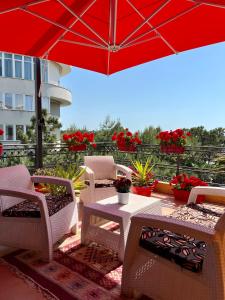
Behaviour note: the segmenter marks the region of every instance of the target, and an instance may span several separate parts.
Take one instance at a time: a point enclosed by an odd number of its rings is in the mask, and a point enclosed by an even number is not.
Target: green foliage
[[[120,120],[111,120],[110,116],[107,116],[105,120],[100,125],[100,129],[95,132],[95,141],[97,142],[101,142],[106,141],[111,142],[112,134],[113,136],[114,132],[118,132],[124,130],[124,128],[121,123]]]
[[[79,191],[85,188],[86,186],[84,182],[81,178],[85,171],[85,169],[81,168],[76,165],[71,164],[66,167],[61,166],[59,165],[54,168],[48,168],[40,169],[36,170],[35,175],[50,176],[58,177],[66,179],[70,179],[73,183],[73,187],[75,191]],[[51,184],[47,184],[47,189],[50,190],[51,194],[56,195],[62,194],[66,192],[66,188],[62,186],[59,186]]]
[[[152,170],[154,166],[153,164],[152,166],[152,158],[148,158],[145,163],[142,163],[140,160],[136,160],[132,161],[132,164],[134,172],[132,175],[132,182],[134,186],[148,186],[152,184],[153,182],[153,175]]]
[[[54,117],[47,113],[46,109],[42,110],[42,115],[44,123],[43,132],[43,139],[44,143],[54,143],[57,141],[56,130],[61,128],[62,126],[58,119],[59,118]],[[34,143],[36,142],[35,138],[36,122],[36,118],[37,117],[33,116],[30,121],[31,123],[27,130],[27,132],[25,135],[21,130],[17,133],[19,138],[23,144]]]
[[[163,130],[159,127],[154,128],[153,126],[148,126],[150,127],[146,127],[143,132],[139,132],[140,139],[141,139],[143,144],[158,144],[158,140],[156,139],[156,135]]]

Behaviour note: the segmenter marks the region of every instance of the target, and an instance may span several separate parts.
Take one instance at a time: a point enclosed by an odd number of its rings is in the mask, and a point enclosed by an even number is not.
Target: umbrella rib
[[[32,15],[49,23],[66,31],[67,30],[73,34],[94,43],[95,44],[100,46],[104,46],[103,45],[92,39],[71,29],[50,19],[35,12],[29,10],[29,9],[22,7],[20,7],[21,10]]]
[[[201,3],[198,3],[196,4],[192,7],[188,9],[183,11],[175,16],[174,16],[170,18],[169,18],[158,25],[153,27],[153,28],[146,32],[138,36],[125,45],[129,45],[129,44],[134,42],[147,35],[153,31],[160,28],[169,23],[186,14],[190,12],[196,8],[202,5]]]
[[[95,45],[86,43],[78,42],[71,40],[63,39],[63,38],[58,41],[58,42],[62,42],[69,43],[82,46],[90,47],[100,49],[106,50],[107,48],[107,47]]]
[[[221,4],[217,4],[212,2],[207,2],[200,0],[189,0],[187,1],[192,2],[202,4],[209,6],[218,7],[216,8],[221,8],[225,9],[225,5]]]
[[[49,53],[58,43],[66,34],[68,31],[68,29],[64,31],[60,36],[48,49],[43,56],[43,57],[47,57],[45,56],[49,54]],[[83,16],[90,8],[96,1],[97,0],[93,0],[90,4],[80,15],[81,16]],[[71,29],[78,21],[78,19],[74,20],[68,28]]]
[[[63,0],[55,0],[58,2],[68,11],[75,17],[87,28],[97,37],[107,46],[108,46],[107,42],[92,28],[91,27],[87,22],[86,22],[78,15],[69,7],[65,4]]]
[[[168,47],[169,48],[176,54],[178,54],[178,50],[177,52],[172,45],[167,41],[157,29],[154,29],[154,30],[156,33]],[[134,5],[134,4],[129,1],[131,0],[127,0],[128,3],[139,16],[144,20],[145,18],[141,13]],[[148,21],[147,23],[151,29],[155,27]]]
[[[46,2],[51,1],[49,0],[37,0],[35,1],[30,2],[32,3],[27,3],[26,6],[30,6],[28,7],[32,6]],[[0,11],[0,14],[2,14],[14,11],[20,9],[20,6],[16,6],[2,11]]]
[[[149,16],[138,26],[129,34],[128,35],[120,44],[120,47],[125,44],[127,40],[128,40],[138,31],[151,19],[157,14],[170,2],[171,2],[171,0],[167,0],[161,5]]]
[[[155,39],[159,39],[161,37],[157,35],[155,36],[154,36],[150,38],[144,40],[140,40],[142,41],[127,44],[121,47],[121,49],[123,49],[134,46],[144,43],[146,43]]]

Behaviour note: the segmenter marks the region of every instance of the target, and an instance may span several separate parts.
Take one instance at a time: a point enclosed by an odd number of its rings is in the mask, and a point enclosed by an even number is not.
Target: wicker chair
[[[146,214],[138,214],[132,218],[128,239],[125,252],[125,257],[122,278],[122,293],[128,296],[133,296],[143,294],[154,299],[167,300],[191,300],[199,299],[210,300],[225,300],[225,213],[223,213],[211,228],[191,222],[187,222],[169,217]],[[198,268],[190,269],[190,261],[186,264],[180,265],[183,253],[174,251],[175,255],[169,259],[154,250],[154,244],[151,244],[151,250],[146,248],[142,242],[143,232],[146,228],[155,230],[154,234],[157,234],[156,229],[161,230],[166,228],[168,236],[175,235],[176,243],[180,244],[180,249],[185,249],[185,255],[192,253],[195,257],[192,263],[198,264]],[[189,199],[189,203],[194,203],[198,195],[206,195],[225,196],[225,189],[213,187],[197,187],[192,189]],[[186,251],[185,244],[189,240],[193,247]],[[204,246],[204,256],[198,254],[202,246]],[[167,239],[163,242],[171,244],[172,239]],[[163,240],[158,241],[157,247],[160,248]],[[177,261],[175,256],[180,254],[180,258]],[[189,269],[185,268],[189,265]]]
[[[53,244],[72,229],[76,230],[76,226],[78,222],[78,216],[75,195],[70,180],[60,178],[43,176],[33,176],[31,177],[26,167],[22,165],[10,167],[0,169],[0,245],[5,245],[11,247],[41,251],[43,260],[52,260],[53,250]],[[65,186],[67,191],[69,202],[63,204],[63,200],[58,201],[58,208],[54,210],[50,213],[47,201],[44,194],[36,192],[35,193],[33,183],[47,183]],[[56,204],[53,200],[53,206]],[[17,214],[15,214],[17,207]]]
[[[131,180],[132,170],[125,166],[119,164],[115,164],[114,160],[112,156],[84,156],[84,166],[81,166],[86,169],[84,177],[85,181],[87,185],[87,188],[81,191],[80,199],[84,203],[91,203],[102,200],[102,199],[113,196],[117,193],[113,185],[113,180],[117,178],[117,172],[119,171],[124,174],[127,178]]]

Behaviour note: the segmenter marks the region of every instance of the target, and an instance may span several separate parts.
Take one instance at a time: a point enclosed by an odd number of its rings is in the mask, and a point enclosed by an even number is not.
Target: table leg
[[[86,237],[90,223],[91,213],[90,214],[89,210],[84,207],[83,213],[83,217],[81,229],[81,244],[85,244],[86,238]]]

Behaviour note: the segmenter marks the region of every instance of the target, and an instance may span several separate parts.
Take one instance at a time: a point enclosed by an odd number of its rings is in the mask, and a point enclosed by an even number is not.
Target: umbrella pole
[[[34,66],[35,72],[35,102],[36,122],[36,143],[35,164],[35,168],[42,168],[43,166],[43,143],[42,136],[43,128],[42,107],[41,95],[40,91],[41,85],[41,66],[40,59],[38,58],[34,58],[35,62]]]

